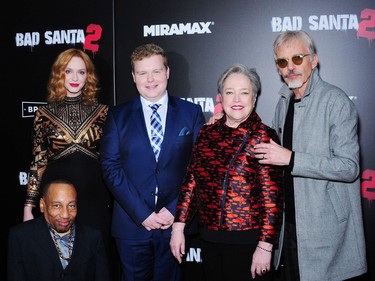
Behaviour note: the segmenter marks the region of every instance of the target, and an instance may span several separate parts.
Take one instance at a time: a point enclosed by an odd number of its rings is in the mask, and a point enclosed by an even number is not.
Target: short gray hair
[[[218,91],[221,95],[223,91],[223,85],[226,79],[232,74],[236,73],[245,75],[250,81],[250,82],[255,99],[260,91],[261,87],[261,85],[260,78],[255,69],[256,68],[249,68],[242,64],[237,63],[233,65],[224,71],[220,77],[217,83],[217,85]]]
[[[273,44],[274,58],[277,59],[276,53],[279,48],[285,44],[295,40],[299,40],[303,42],[305,44],[308,49],[310,55],[312,56],[316,54],[316,48],[313,40],[308,33],[302,30],[298,30],[300,31],[287,31],[279,34],[276,38]]]

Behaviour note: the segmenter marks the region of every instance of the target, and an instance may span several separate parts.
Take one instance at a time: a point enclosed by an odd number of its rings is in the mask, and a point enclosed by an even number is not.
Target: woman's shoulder
[[[107,111],[109,108],[109,106],[105,104],[101,103],[97,103],[96,107],[97,105],[97,107]]]
[[[51,107],[52,108],[54,107],[54,103],[48,103],[40,105],[39,105],[37,110],[35,112],[35,117],[45,116],[43,115],[47,114],[45,113],[51,111]]]

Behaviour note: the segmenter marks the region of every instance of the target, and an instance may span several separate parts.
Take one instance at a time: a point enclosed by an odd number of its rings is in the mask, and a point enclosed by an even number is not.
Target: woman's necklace
[[[67,245],[68,251],[68,257],[64,257],[57,240],[58,239],[56,231],[50,226],[49,227],[50,231],[52,232],[52,236],[57,250],[61,259],[65,260],[68,262],[70,261],[73,247],[73,224],[70,228]]]

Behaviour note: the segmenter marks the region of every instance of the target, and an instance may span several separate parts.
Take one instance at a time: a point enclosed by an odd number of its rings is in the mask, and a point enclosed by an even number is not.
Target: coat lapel
[[[133,132],[141,137],[136,141],[140,141],[144,142],[144,143],[143,147],[148,148],[150,154],[154,155],[154,154],[150,141],[147,130],[146,123],[149,120],[145,120],[145,117],[143,111],[142,104],[139,97],[134,101],[134,102],[132,110],[133,110],[132,115],[132,119],[131,121],[133,125],[134,123],[135,128],[135,132]]]
[[[48,256],[50,261],[56,264],[60,267],[62,268],[62,267],[59,256],[52,238],[49,231],[47,223],[44,218],[45,217],[40,217],[35,225],[35,229],[34,230],[36,234],[33,236],[37,239],[36,243],[39,244],[46,256],[47,255]]]
[[[178,109],[175,101],[173,97],[169,96],[168,99],[168,107],[166,119],[166,127],[164,131],[164,135],[160,153],[159,158],[159,163],[162,159],[164,154],[169,155],[168,147],[170,147],[169,143],[173,140],[173,136],[175,136],[176,132],[175,132],[178,125]]]

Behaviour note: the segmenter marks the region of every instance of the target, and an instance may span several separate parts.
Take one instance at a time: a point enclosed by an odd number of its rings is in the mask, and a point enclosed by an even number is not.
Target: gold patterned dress
[[[72,98],[67,96],[63,102],[44,105],[39,107],[34,118],[32,155],[33,157],[30,169],[25,205],[29,205],[35,207],[39,206],[40,187],[43,183],[53,179],[61,178],[69,180],[76,186],[78,197],[78,213],[77,220],[103,230],[104,239],[109,239],[111,214],[110,212],[111,200],[110,194],[102,179],[99,157],[99,145],[103,127],[107,115],[108,107],[102,104],[86,105],[81,102],[81,96]]]

